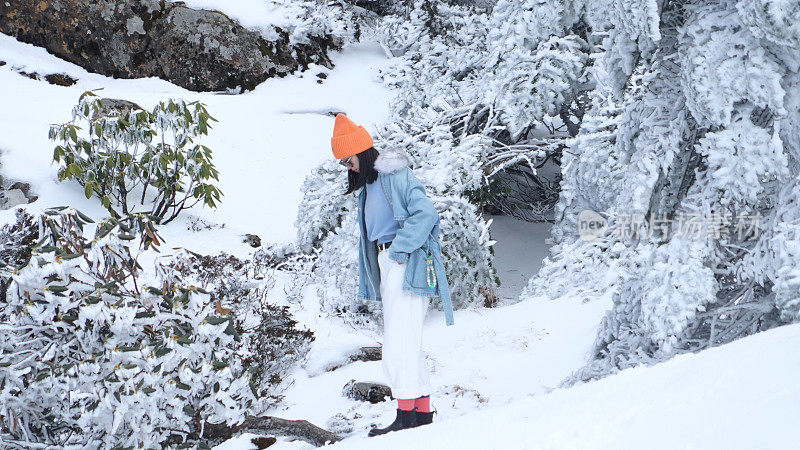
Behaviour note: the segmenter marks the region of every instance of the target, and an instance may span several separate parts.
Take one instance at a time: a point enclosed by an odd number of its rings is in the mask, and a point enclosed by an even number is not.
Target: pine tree
[[[798,6],[772,2],[730,1],[715,2],[649,2],[615,1],[612,8],[590,11],[587,5],[585,18],[593,30],[588,42],[602,41],[594,58],[592,105],[563,162],[564,174],[551,253],[537,277],[532,279],[524,295],[580,295],[587,299],[610,298],[613,306],[601,323],[592,360],[566,383],[598,377],[639,363],[660,361],[679,352],[699,350],[795,319],[798,295],[796,249],[797,227],[787,206],[794,201],[797,181],[797,113],[785,106],[796,99],[798,27],[787,18]],[[585,242],[578,237],[578,214],[587,208],[598,212],[609,220],[609,227],[602,239]],[[698,221],[702,227],[699,233],[691,232]]]

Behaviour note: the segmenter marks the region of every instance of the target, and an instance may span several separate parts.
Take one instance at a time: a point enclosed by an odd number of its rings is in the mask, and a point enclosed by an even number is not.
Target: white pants
[[[422,349],[423,322],[428,308],[429,298],[402,290],[406,264],[401,264],[390,259],[388,250],[379,251],[378,260],[381,277],[380,289],[382,301],[384,324],[384,337],[382,351],[382,362],[384,373],[392,390],[393,396],[398,399],[413,399],[431,394],[431,387]]]

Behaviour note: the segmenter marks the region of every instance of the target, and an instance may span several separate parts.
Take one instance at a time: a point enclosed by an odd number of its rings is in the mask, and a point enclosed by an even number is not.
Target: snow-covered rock
[[[269,40],[258,31],[247,29],[221,12],[193,9],[173,2],[116,0],[105,2],[79,0],[70,2],[0,2],[0,32],[44,48],[60,57],[95,72],[122,78],[158,77],[192,90],[201,91],[235,89],[252,89],[267,78],[287,75],[314,62],[331,67],[327,51],[341,46],[342,41],[324,33],[310,35],[302,42],[295,42],[287,31],[270,26]]]

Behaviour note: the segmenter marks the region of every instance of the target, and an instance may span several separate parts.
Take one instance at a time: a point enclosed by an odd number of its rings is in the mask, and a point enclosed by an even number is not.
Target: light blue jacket
[[[375,165],[387,200],[400,227],[389,248],[389,259],[406,264],[406,268],[403,289],[427,297],[438,297],[442,301],[447,325],[454,324],[449,287],[446,279],[439,240],[439,215],[421,183],[416,179],[407,164],[407,160],[404,154],[397,150],[384,150],[376,160]],[[375,243],[366,239],[366,227],[364,218],[365,188],[359,193],[358,210],[358,221],[360,225],[360,237],[358,263],[358,276],[359,280],[358,297],[363,299],[380,301],[380,272],[377,259],[378,252]],[[428,287],[426,259],[431,256],[437,282],[434,290]]]

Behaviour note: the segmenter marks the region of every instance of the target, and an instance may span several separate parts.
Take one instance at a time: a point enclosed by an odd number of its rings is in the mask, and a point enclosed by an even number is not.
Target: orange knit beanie
[[[358,126],[348,118],[345,114],[340,113],[336,115],[331,145],[333,153],[336,159],[342,159],[359,153],[373,146],[373,140],[369,133],[362,126]]]

